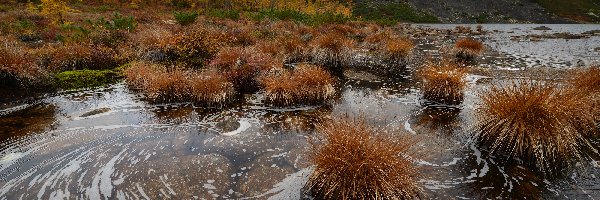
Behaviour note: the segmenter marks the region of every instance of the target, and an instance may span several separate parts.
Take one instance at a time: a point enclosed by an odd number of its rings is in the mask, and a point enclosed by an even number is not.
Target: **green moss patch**
[[[56,78],[56,83],[59,88],[66,89],[77,89],[82,88],[97,87],[113,83],[120,79],[120,75],[118,73],[111,70],[77,70],[73,71],[67,71],[59,73],[55,76]]]

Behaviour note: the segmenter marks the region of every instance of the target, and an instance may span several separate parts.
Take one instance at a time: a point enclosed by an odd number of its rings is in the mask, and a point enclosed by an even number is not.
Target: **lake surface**
[[[246,95],[240,103],[221,108],[202,108],[189,103],[167,104],[150,104],[139,94],[120,83],[102,88],[53,94],[34,102],[4,105],[0,113],[0,199],[42,199],[67,197],[85,199],[204,199],[303,199],[301,189],[312,169],[306,158],[314,132],[315,125],[334,116],[347,115],[366,118],[369,123],[394,129],[405,134],[414,134],[421,138],[418,147],[424,152],[422,157],[413,159],[422,172],[419,182],[423,185],[425,197],[435,199],[527,198],[570,199],[600,199],[600,156],[593,154],[593,160],[579,163],[577,168],[565,169],[560,175],[545,177],[525,166],[517,164],[505,164],[503,159],[487,155],[486,150],[478,148],[472,141],[468,130],[473,123],[474,110],[479,102],[476,93],[494,83],[508,82],[515,79],[537,79],[560,78],[564,69],[579,67],[578,62],[587,64],[600,62],[600,52],[593,49],[600,46],[600,35],[577,39],[543,39],[539,41],[515,40],[513,36],[544,33],[533,29],[542,25],[483,25],[489,34],[479,36],[489,48],[468,77],[469,83],[464,102],[457,106],[442,105],[423,100],[419,89],[420,81],[414,74],[414,66],[407,70],[402,79],[393,81],[356,71],[348,71],[337,89],[339,96],[333,101],[319,106],[275,107],[265,105],[261,94]],[[452,44],[451,40],[430,40],[426,38],[419,41],[416,51],[435,56],[443,52],[443,47]],[[550,28],[546,33],[568,32],[577,34],[600,29],[600,25],[544,25]],[[457,25],[417,25],[441,29],[453,28]],[[600,138],[591,141],[600,149]]]

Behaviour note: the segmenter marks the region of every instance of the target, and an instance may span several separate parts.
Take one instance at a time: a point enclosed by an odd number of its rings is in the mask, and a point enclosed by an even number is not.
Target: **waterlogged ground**
[[[599,61],[600,52],[593,50],[595,45],[600,47],[600,36],[594,36],[577,40],[545,39],[538,41],[521,41],[512,39],[511,34],[524,35],[538,32],[530,29],[538,25],[490,25],[489,31],[498,28],[499,32],[481,36],[492,50],[486,53],[469,77],[469,85],[464,103],[457,106],[440,105],[422,100],[418,81],[410,68],[402,80],[391,81],[362,72],[346,71],[347,79],[341,80],[338,99],[325,105],[276,108],[264,105],[260,94],[247,95],[242,102],[225,108],[207,109],[184,103],[159,105],[147,103],[136,93],[121,83],[97,89],[54,94],[35,102],[10,104],[0,111],[0,199],[44,199],[65,197],[87,199],[213,199],[302,199],[301,189],[312,169],[306,160],[316,124],[337,115],[361,116],[368,118],[369,123],[388,127],[404,134],[414,134],[421,138],[418,148],[422,150],[422,157],[413,159],[423,172],[419,180],[423,186],[425,197],[435,199],[527,198],[572,199],[600,199],[600,156],[595,155],[593,160],[579,163],[577,169],[566,169],[559,175],[545,177],[517,163],[503,164],[503,158],[491,157],[472,143],[468,131],[473,122],[473,113],[478,101],[475,93],[493,83],[509,82],[513,78],[560,78],[563,69],[577,67],[578,60],[588,63]],[[421,40],[418,50],[435,56],[448,41]],[[600,30],[599,25],[549,26],[554,32]],[[593,144],[600,148],[600,139],[595,139]],[[438,28],[451,25],[431,25]]]

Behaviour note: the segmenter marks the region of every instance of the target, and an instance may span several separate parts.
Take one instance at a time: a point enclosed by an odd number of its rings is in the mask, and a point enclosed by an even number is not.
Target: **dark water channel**
[[[262,94],[248,95],[238,104],[229,107],[209,109],[186,103],[176,104],[149,104],[139,95],[121,83],[97,89],[59,93],[29,104],[21,104],[0,111],[0,199],[167,199],[302,199],[301,189],[312,169],[305,159],[315,125],[334,116],[345,115],[366,117],[369,123],[388,127],[406,134],[414,134],[421,138],[419,148],[423,150],[422,157],[413,160],[422,170],[421,182],[427,199],[476,199],[493,198],[600,199],[600,156],[595,155],[593,160],[579,163],[577,168],[564,170],[560,176],[544,177],[525,166],[517,164],[504,164],[502,159],[486,155],[486,151],[475,146],[467,130],[472,125],[474,111],[479,101],[475,93],[493,83],[519,78],[560,78],[561,70],[576,67],[577,59],[587,63],[599,62],[600,53],[593,50],[594,45],[600,47],[600,35],[578,40],[573,44],[555,38],[536,42],[511,40],[508,32],[530,31],[536,25],[490,25],[489,30],[499,27],[499,32],[482,36],[490,49],[468,77],[469,83],[464,102],[457,106],[441,105],[421,99],[418,80],[410,68],[402,80],[391,81],[362,72],[348,71],[338,90],[339,97],[325,105],[278,108],[262,104]],[[449,41],[423,41],[418,46],[419,50],[434,54]],[[564,30],[600,30],[600,26],[570,28]],[[595,139],[593,144],[600,148],[600,139]],[[439,29],[450,25],[430,25]],[[552,29],[561,31],[559,24]]]

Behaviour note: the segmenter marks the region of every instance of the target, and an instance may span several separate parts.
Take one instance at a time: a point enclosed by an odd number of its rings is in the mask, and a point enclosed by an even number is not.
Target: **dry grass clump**
[[[235,95],[235,91],[232,83],[227,80],[222,74],[213,69],[207,70],[203,72],[197,72],[187,69],[178,68],[168,69],[162,65],[139,62],[135,62],[128,68],[124,72],[127,81],[130,86],[143,92],[150,101],[158,103],[163,102],[170,102],[191,101],[208,105],[222,105],[232,100]]]
[[[275,43],[281,48],[281,53],[286,63],[295,63],[305,61],[307,60],[308,51],[306,47],[306,43],[302,41],[299,35],[285,35],[275,39]]]
[[[582,92],[593,94],[596,94],[600,93],[600,66],[590,66],[590,68],[577,70],[571,75],[569,84],[570,84],[574,87]]]
[[[74,70],[89,69],[98,70],[115,68],[123,61],[117,58],[117,53],[114,49],[106,46],[69,42],[64,44],[54,45],[48,45],[35,50],[35,53],[43,65],[54,71],[61,71]]]
[[[235,86],[238,91],[243,93],[256,91],[258,88],[257,76],[262,72],[272,68],[279,67],[283,65],[282,61],[267,54],[255,53],[255,49],[239,47],[225,48],[217,54],[214,59],[210,61],[210,66],[220,70]]]
[[[209,105],[221,105],[225,103],[230,102],[236,96],[234,85],[224,76],[217,70],[213,69],[209,69],[207,70],[193,75],[190,80],[192,96],[193,96],[193,101],[198,102],[203,102]]]
[[[178,62],[189,67],[194,67],[196,68],[204,66],[206,62],[215,56],[226,43],[225,36],[221,31],[205,27],[193,27],[194,29],[176,37],[176,45],[175,49],[180,62]]]
[[[419,75],[423,80],[422,88],[424,99],[450,104],[458,104],[463,101],[464,96],[463,92],[467,84],[465,78],[467,74],[465,68],[460,68],[447,61],[437,64],[433,63],[429,63],[419,71]]]
[[[559,88],[553,84],[530,81],[521,81],[505,87],[493,86],[479,95],[482,102],[477,111],[477,126],[478,138],[481,143],[490,147],[492,152],[510,157],[516,157],[534,165],[543,172],[550,172],[558,170],[557,166],[569,163],[572,158],[581,159],[585,156],[584,149],[593,148],[583,136],[586,132],[595,130],[596,126],[591,109],[591,105],[587,98],[582,94],[571,92],[567,89]]]
[[[367,35],[361,44],[362,47],[366,49],[366,56],[362,59],[354,61],[352,66],[365,69],[377,74],[387,76],[394,76],[403,72],[409,64],[413,49],[415,45],[410,39],[395,34],[389,30],[385,30],[369,35]]]
[[[417,140],[408,136],[389,136],[386,132],[367,125],[363,120],[336,118],[329,123],[321,124],[318,128],[318,132],[324,139],[323,143],[314,145],[314,152],[310,159],[315,166],[315,170],[304,187],[317,199],[415,199],[421,194],[421,189],[416,179],[419,173],[419,169],[413,166],[409,158],[414,156],[411,149]]]
[[[333,84],[334,84],[335,80],[328,72],[317,66],[305,64],[301,64],[293,70],[282,70],[277,72],[273,72],[264,76],[259,79],[261,84],[264,88],[266,101],[276,105],[289,105],[307,103],[319,103],[333,98],[335,91]]]
[[[176,43],[181,35],[177,35],[163,25],[150,25],[148,26],[143,26],[139,28],[140,30],[134,34],[133,39],[137,46],[138,51],[137,56],[142,59],[154,62],[163,62],[172,61],[177,58],[176,51]]]
[[[471,60],[481,55],[485,49],[485,48],[484,44],[480,41],[468,38],[464,38],[456,41],[454,49],[454,55],[458,58],[460,59]]]
[[[11,44],[0,41],[0,64],[0,83],[4,86],[18,86],[35,85],[47,81],[49,77],[47,71],[38,65],[35,59],[32,55],[28,54],[26,49],[15,44]]]
[[[596,121],[600,121],[600,66],[590,66],[589,68],[577,70],[572,74],[570,76],[567,83],[570,87],[573,93],[578,93],[584,95],[589,99],[592,104],[593,111],[597,119]]]
[[[312,59],[314,63],[326,67],[335,74],[338,75],[343,73],[343,64],[349,57],[350,52],[355,44],[354,40],[347,38],[343,35],[335,32],[330,32],[319,36],[312,40],[309,44],[312,49]]]

